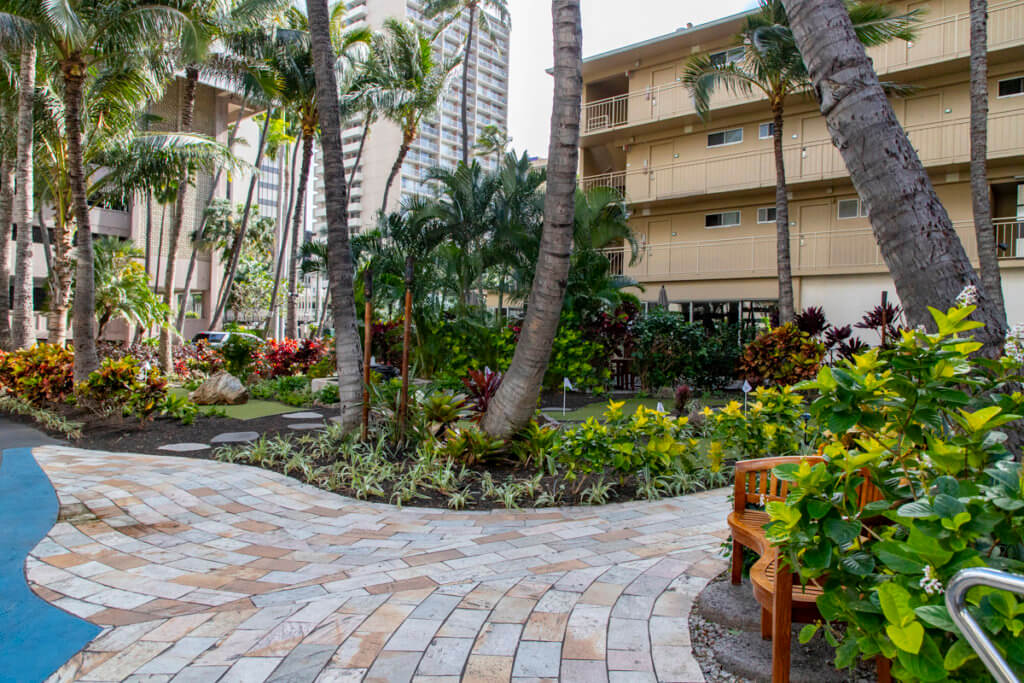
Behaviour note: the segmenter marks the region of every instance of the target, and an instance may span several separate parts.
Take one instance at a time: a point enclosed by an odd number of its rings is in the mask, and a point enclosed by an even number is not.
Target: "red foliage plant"
[[[318,362],[325,353],[325,344],[321,339],[308,338],[303,340],[287,339],[277,340],[271,339],[266,341],[257,354],[256,363],[259,375],[269,379],[307,373],[310,367]]]
[[[468,376],[461,379],[471,400],[470,409],[473,414],[473,420],[478,422],[482,419],[488,408],[490,400],[494,397],[502,380],[502,374],[485,368],[484,370],[468,369]]]

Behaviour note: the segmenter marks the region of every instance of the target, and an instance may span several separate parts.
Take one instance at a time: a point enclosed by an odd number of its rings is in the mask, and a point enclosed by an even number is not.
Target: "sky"
[[[545,71],[552,66],[551,0],[509,0],[512,26],[510,45],[509,130],[513,147],[518,151],[527,150],[533,156],[547,157],[548,137],[552,95],[551,77]],[[674,31],[690,22],[698,24],[751,8],[757,4],[755,0],[639,0],[581,0],[583,29],[583,53],[586,57]]]

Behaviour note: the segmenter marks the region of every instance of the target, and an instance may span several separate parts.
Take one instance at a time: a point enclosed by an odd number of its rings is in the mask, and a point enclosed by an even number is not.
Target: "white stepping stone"
[[[246,431],[244,432],[233,432],[218,434],[211,439],[211,443],[245,443],[257,440],[261,434],[254,431]]]
[[[322,429],[326,426],[322,423],[301,423],[297,424],[291,424],[287,426],[293,430],[311,430]]]
[[[158,447],[159,450],[174,452],[192,452],[210,449],[209,444],[190,442],[185,442],[183,443],[174,443]]]
[[[283,414],[282,417],[292,419],[310,420],[315,419],[319,419],[323,417],[322,414],[315,412],[297,412],[295,413]]]

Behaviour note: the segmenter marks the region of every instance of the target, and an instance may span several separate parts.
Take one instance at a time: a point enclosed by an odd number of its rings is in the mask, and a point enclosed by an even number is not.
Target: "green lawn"
[[[237,405],[215,406],[223,410],[229,418],[244,420],[248,420],[299,411],[309,410],[305,408],[292,406],[275,401],[257,400],[250,399],[246,404]],[[170,392],[179,396],[186,396],[190,393],[185,389],[180,387],[171,387]]]
[[[545,407],[544,413],[559,421],[583,421],[591,417],[600,417],[607,408],[610,399],[604,399],[574,410],[569,410],[563,415],[560,408],[551,410]],[[642,405],[650,409],[656,409],[658,402],[662,403],[665,410],[671,411],[674,403],[669,399],[643,398],[631,398],[625,400],[624,412],[628,414],[635,412],[638,406]]]

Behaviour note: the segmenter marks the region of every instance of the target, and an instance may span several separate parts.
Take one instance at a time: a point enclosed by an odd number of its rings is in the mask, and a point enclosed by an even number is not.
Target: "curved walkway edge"
[[[283,683],[502,681],[704,681],[690,647],[688,615],[695,596],[727,565],[718,552],[726,532],[727,491],[718,490],[668,499],[586,507],[477,511],[406,508],[349,499],[260,468],[188,458],[88,451],[62,446],[35,448],[34,456],[56,488],[62,517],[25,561],[30,586],[40,597],[105,629],[61,667],[51,680],[234,683],[268,681]]]
[[[23,569],[26,558],[39,541],[45,537],[58,519],[58,501],[49,480],[37,464],[29,447],[4,450],[0,462],[0,681],[32,682],[44,680],[102,631],[99,627],[52,605],[40,598],[29,589]]]

